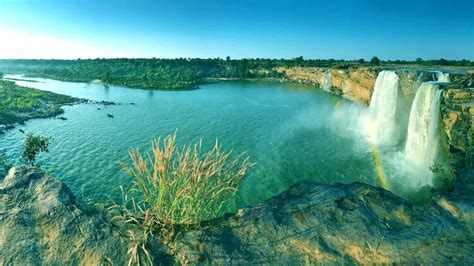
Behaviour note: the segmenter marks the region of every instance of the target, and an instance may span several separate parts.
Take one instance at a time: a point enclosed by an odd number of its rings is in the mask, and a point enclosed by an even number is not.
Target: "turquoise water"
[[[119,185],[126,184],[129,179],[121,171],[120,161],[127,161],[130,147],[148,149],[152,140],[160,136],[171,134],[178,128],[178,143],[191,143],[203,138],[204,145],[212,145],[217,137],[225,149],[233,149],[237,152],[246,152],[256,164],[242,184],[236,206],[243,206],[256,203],[280,193],[296,182],[303,180],[313,180],[325,183],[361,181],[373,185],[377,185],[369,142],[360,132],[356,117],[366,108],[325,92],[317,88],[304,85],[264,82],[233,81],[202,85],[200,90],[186,91],[152,91],[97,84],[63,82],[45,79],[34,79],[40,82],[17,81],[18,84],[87,99],[113,101],[123,105],[107,106],[95,104],[81,104],[64,107],[66,120],[52,119],[34,119],[19,127],[27,132],[53,137],[54,141],[49,153],[41,155],[39,163],[65,182],[80,198],[101,200],[109,196],[116,198],[120,195]],[[25,135],[15,129],[0,137],[1,148],[7,151],[11,157],[18,158]],[[394,177],[387,180],[392,191],[408,198],[419,190],[403,187],[403,178]],[[387,161],[386,172],[395,176],[398,168]],[[383,158],[393,158],[393,148],[382,150]],[[112,114],[115,118],[108,118],[106,114]]]

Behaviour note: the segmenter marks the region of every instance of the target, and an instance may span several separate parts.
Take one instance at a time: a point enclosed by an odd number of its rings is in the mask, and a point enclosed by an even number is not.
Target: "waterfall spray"
[[[437,153],[439,140],[438,123],[439,125],[439,105],[441,92],[438,85],[430,82],[424,82],[419,88],[416,94],[410,113],[406,145],[405,146],[405,154],[408,160],[419,166],[423,166],[427,168],[432,165]]]
[[[450,82],[449,73],[444,73],[440,71],[436,71],[435,74],[436,74],[435,77],[437,77],[433,80],[435,81],[442,82]]]
[[[390,144],[396,142],[398,138],[397,111],[399,94],[399,76],[393,71],[381,71],[376,80],[375,86],[369,109],[369,118],[365,120],[366,127],[371,132],[368,132],[372,142],[379,143],[386,143]]]
[[[329,68],[325,70],[322,86],[324,91],[330,91],[331,85],[331,73]]]

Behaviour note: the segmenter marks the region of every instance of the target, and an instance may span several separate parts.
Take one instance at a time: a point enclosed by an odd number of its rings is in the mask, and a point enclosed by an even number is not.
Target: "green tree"
[[[420,65],[423,64],[423,59],[419,57],[417,58],[416,59],[416,63]]]
[[[438,60],[438,64],[441,65],[448,65],[449,63],[446,59],[442,58]]]
[[[303,64],[304,60],[303,56],[298,56],[300,57],[297,57],[293,59],[294,63],[294,65],[299,66],[301,66]]]
[[[373,65],[380,65],[381,61],[378,57],[374,56],[371,60],[370,63]]]
[[[28,164],[34,165],[35,162],[38,154],[42,152],[48,152],[49,150],[49,145],[51,141],[51,139],[47,137],[37,136],[34,135],[30,133],[28,135],[23,147],[22,158],[23,161]]]

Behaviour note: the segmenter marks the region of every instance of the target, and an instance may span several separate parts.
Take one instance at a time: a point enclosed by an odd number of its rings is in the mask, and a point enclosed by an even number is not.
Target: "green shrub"
[[[454,175],[454,174],[451,168],[447,165],[435,160],[434,162],[433,160],[433,165],[430,166],[430,171],[433,173],[434,187],[441,190],[450,190],[452,187],[452,182]]]
[[[217,142],[211,150],[203,152],[201,148],[201,142],[192,146],[184,146],[180,149],[175,143],[176,133],[161,140],[157,140],[152,143],[152,151],[144,156],[137,150],[130,150],[131,165],[124,164],[124,171],[133,178],[133,186],[125,193],[122,187],[123,197],[123,203],[111,206],[120,212],[115,218],[122,220],[132,225],[142,233],[138,236],[129,230],[130,237],[136,244],[128,251],[131,255],[131,262],[139,262],[139,249],[148,256],[145,246],[147,237],[158,232],[167,242],[172,238],[177,228],[185,229],[189,226],[199,226],[200,222],[215,218],[219,215],[225,203],[234,196],[240,182],[252,165],[244,154],[233,156],[233,152],[222,152],[221,147]]]
[[[13,165],[10,161],[8,157],[4,151],[0,151],[0,169],[1,167],[4,171],[4,173],[8,173],[9,169],[13,167]],[[0,178],[2,177],[1,175]]]
[[[34,135],[30,133],[28,135],[23,147],[22,158],[23,161],[28,164],[34,165],[35,162],[38,154],[42,152],[48,152],[49,150],[49,145],[51,141],[51,139],[47,137],[37,136]]]

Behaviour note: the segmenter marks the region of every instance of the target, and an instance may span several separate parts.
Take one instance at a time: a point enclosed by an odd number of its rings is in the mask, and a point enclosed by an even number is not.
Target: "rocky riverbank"
[[[155,264],[187,263],[212,264],[334,263],[403,263],[444,264],[448,263],[473,264],[474,234],[474,208],[471,200],[460,201],[455,197],[440,196],[424,207],[413,206],[388,191],[359,183],[347,185],[326,185],[303,181],[287,191],[256,206],[243,209],[203,225],[202,229],[179,233],[172,245],[164,245],[157,239],[151,240],[148,250],[152,255]],[[110,264],[124,265],[128,260],[127,251],[131,244],[123,225],[110,222],[110,217],[103,211],[78,201],[67,187],[60,181],[47,175],[36,168],[21,167],[11,171],[0,184],[0,264]]]

